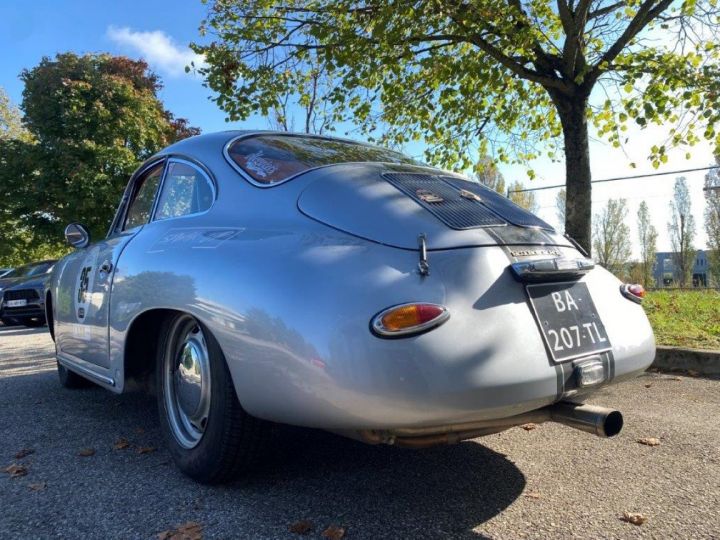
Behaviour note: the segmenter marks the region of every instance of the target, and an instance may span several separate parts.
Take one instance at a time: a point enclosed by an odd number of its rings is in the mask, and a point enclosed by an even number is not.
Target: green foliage
[[[616,275],[622,274],[631,254],[630,231],[629,227],[626,223],[628,214],[627,203],[626,199],[609,199],[605,208],[595,216],[593,224],[593,249],[597,262]]]
[[[20,111],[10,100],[3,88],[0,86],[0,140],[19,139],[27,141],[31,139],[29,132],[22,126],[22,116]]]
[[[104,54],[80,56],[65,52],[54,59],[44,58],[36,68],[22,71],[21,78],[25,84],[22,106],[24,123],[33,140],[9,139],[0,141],[0,183],[6,196],[0,226],[19,232],[0,252],[0,260],[9,260],[31,249],[57,250],[62,244],[62,232],[66,224],[72,221],[84,222],[94,238],[104,237],[129,177],[142,161],[171,142],[200,132],[164,109],[157,96],[161,83],[144,62]]]
[[[659,290],[648,292],[643,304],[655,334],[657,343],[661,345],[688,347],[706,349],[720,350],[720,319],[717,315],[720,302],[720,291],[709,289],[694,291],[678,291]]]
[[[658,234],[656,228],[652,225],[647,203],[643,200],[639,207],[637,216],[638,220],[638,235],[640,250],[640,259],[639,266],[641,283],[647,288],[655,285],[653,275],[656,261],[657,245],[657,238]]]
[[[539,156],[539,142],[551,158],[558,154],[561,131],[558,103],[565,98],[588,96],[598,81],[611,90],[611,99],[587,113],[610,142],[621,144],[623,127],[631,121],[640,125],[677,123],[683,111],[692,121],[673,131],[670,145],[693,144],[699,135],[720,141],[712,125],[720,118],[718,65],[720,46],[714,40],[718,16],[712,1],[674,4],[669,0],[630,0],[626,2],[551,2],[546,0],[461,2],[433,0],[368,3],[351,0],[242,0],[211,0],[209,13],[200,30],[213,36],[211,43],[192,45],[195,51],[206,55],[208,66],[199,70],[217,93],[216,102],[236,121],[257,112],[268,114],[289,87],[304,88],[296,65],[319,63],[338,82],[327,96],[336,118],[352,119],[372,134],[380,123],[390,127],[382,136],[399,144],[422,139],[429,147],[426,158],[433,163],[465,169],[471,167],[469,145],[478,144],[481,155],[492,152],[499,160],[522,161]],[[653,148],[652,159],[657,166],[664,161],[669,146]],[[668,39],[649,39],[655,33]]]
[[[690,196],[685,177],[676,178],[674,189],[674,198],[669,204],[671,215],[671,220],[668,224],[668,231],[670,236],[673,253],[673,264],[674,278],[679,286],[683,287],[691,283],[692,272],[696,255],[695,249],[693,244],[696,232]]]
[[[427,162],[453,169],[471,169],[471,156],[491,154],[498,161],[526,163],[542,154],[554,159],[565,150],[568,203],[568,232],[590,248],[590,166],[587,158],[589,145],[586,117],[615,146],[622,145],[627,124],[675,124],[668,143],[651,149],[652,165],[664,163],[670,146],[692,146],[702,137],[720,143],[714,124],[720,119],[720,48],[716,0],[629,0],[617,2],[610,0],[481,0],[470,2],[454,0],[391,0],[380,2],[349,0],[204,0],[211,6],[200,33],[212,36],[208,43],[192,45],[195,51],[204,55],[208,65],[199,69],[209,87],[217,92],[216,102],[232,120],[245,119],[256,112],[266,115],[280,104],[290,86],[302,94],[302,83],[297,81],[298,65],[319,65],[334,83],[324,96],[332,121],[352,120],[370,138],[381,132],[380,142],[399,145],[415,141],[425,142]],[[598,96],[609,97],[597,106]]]

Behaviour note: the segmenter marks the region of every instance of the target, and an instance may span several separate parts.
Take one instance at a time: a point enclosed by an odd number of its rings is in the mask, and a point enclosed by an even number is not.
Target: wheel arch
[[[200,322],[204,328],[213,338],[217,343],[217,339],[205,322],[194,314],[186,310],[170,308],[151,308],[137,315],[129,325],[126,336],[123,358],[123,369],[126,389],[129,382],[134,383],[129,388],[140,386],[146,388],[151,391],[155,391],[155,383],[154,376],[161,329],[165,320],[173,315],[184,314],[190,315]],[[222,347],[219,342],[218,345],[222,352]]]
[[[183,312],[177,309],[157,308],[147,310],[141,313],[134,318],[127,330],[123,358],[123,370],[126,389],[129,381],[140,383],[144,382],[149,389],[154,390],[154,369],[159,341],[159,334],[162,324],[168,317]]]

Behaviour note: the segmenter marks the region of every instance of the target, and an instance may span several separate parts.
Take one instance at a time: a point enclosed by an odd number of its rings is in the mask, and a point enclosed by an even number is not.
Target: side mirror
[[[67,243],[73,247],[79,249],[87,247],[90,242],[90,235],[87,229],[81,223],[71,223],[66,227],[64,232]]]

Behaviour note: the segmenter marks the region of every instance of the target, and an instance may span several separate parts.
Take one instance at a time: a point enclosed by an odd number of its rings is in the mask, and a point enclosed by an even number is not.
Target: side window
[[[139,180],[139,185],[135,190],[133,198],[128,209],[124,225],[122,230],[127,230],[147,223],[150,218],[156,193],[162,177],[164,163],[160,163],[146,172],[144,177]]]
[[[157,208],[155,219],[160,220],[193,214],[205,211],[213,204],[213,190],[209,179],[198,168],[183,162],[171,161],[164,181]]]

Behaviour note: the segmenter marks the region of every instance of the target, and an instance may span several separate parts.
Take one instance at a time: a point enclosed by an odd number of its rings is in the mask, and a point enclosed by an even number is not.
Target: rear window
[[[268,185],[276,184],[309,169],[326,165],[351,162],[383,162],[422,165],[421,163],[391,150],[348,141],[305,136],[272,134],[274,135],[259,135],[237,140],[229,146],[228,153],[233,162],[257,183]]]

